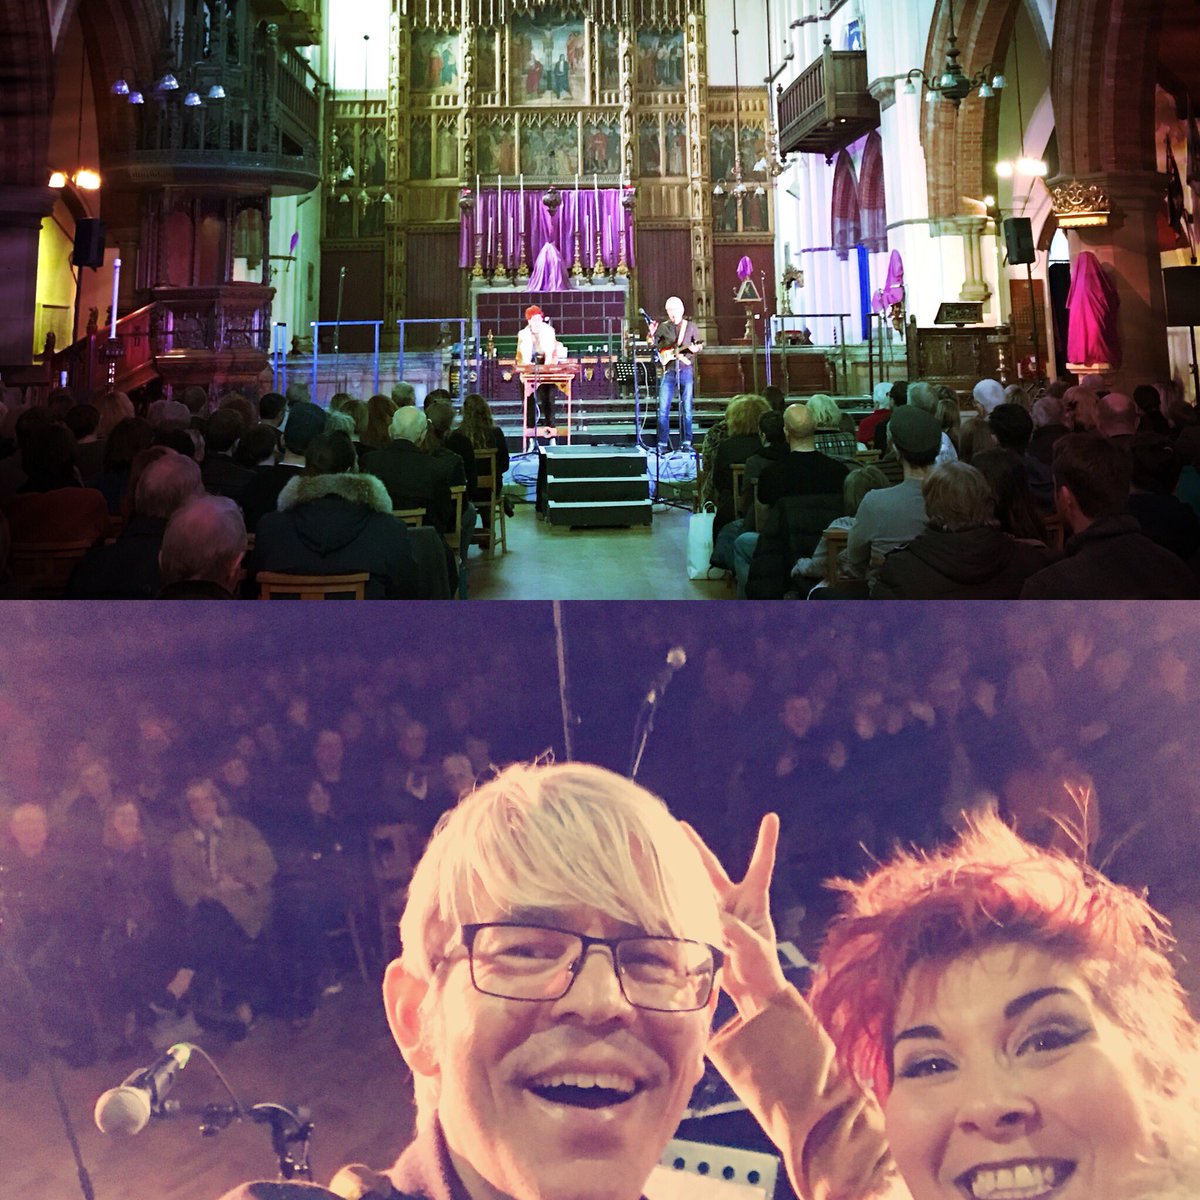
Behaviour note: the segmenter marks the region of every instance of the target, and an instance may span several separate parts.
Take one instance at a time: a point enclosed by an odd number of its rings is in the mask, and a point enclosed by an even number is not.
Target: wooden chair
[[[377,891],[382,960],[388,963],[399,951],[398,922],[406,901],[407,887],[421,848],[421,840],[417,827],[407,824],[382,824],[371,828],[368,846],[371,874]]]
[[[827,528],[823,534],[826,545],[826,567],[825,582],[831,586],[836,586],[840,581],[838,558],[839,553],[847,547],[849,530],[832,528]]]
[[[367,963],[359,927],[360,914],[351,904],[344,910],[342,923],[325,931],[327,938],[331,939],[345,936],[349,938],[362,983],[368,984],[372,982],[371,976]]]
[[[1047,547],[1056,553],[1063,550],[1066,534],[1062,519],[1057,513],[1044,519],[1047,535]]]
[[[479,492],[486,492],[487,496],[476,501],[480,514],[480,523],[473,536],[473,542],[482,546],[489,557],[494,557],[497,542],[503,552],[507,553],[506,534],[506,521],[502,491],[502,481],[497,472],[497,451],[493,448],[475,450],[477,469],[476,486]]]
[[[446,533],[445,540],[457,556],[461,545],[462,521],[466,489],[466,485],[455,485],[450,488],[451,496],[454,503],[454,521],[453,528]]]
[[[743,487],[744,483],[745,463],[731,465],[734,519],[742,518],[744,507]]]
[[[857,450],[854,457],[859,466],[871,465],[878,462],[881,456],[881,452],[876,449]]]
[[[320,600],[335,599],[364,600],[366,584],[371,576],[365,572],[331,575],[307,575],[260,571],[255,577],[260,589],[259,600],[282,599]]]
[[[402,520],[411,527],[419,527],[423,525],[426,514],[426,507],[416,507],[418,508],[398,509],[393,510],[393,515]]]
[[[11,548],[11,568],[15,577],[27,587],[34,596],[41,598],[55,598],[61,596],[76,564],[95,542],[88,540],[57,543],[14,543]]]

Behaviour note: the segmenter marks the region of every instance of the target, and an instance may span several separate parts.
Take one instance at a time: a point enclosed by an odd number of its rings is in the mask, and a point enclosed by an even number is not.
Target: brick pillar
[[[1119,320],[1124,356],[1123,368],[1105,377],[1110,387],[1130,393],[1138,383],[1165,382],[1170,376],[1165,305],[1157,223],[1165,187],[1165,178],[1153,172],[1082,175],[1078,181],[1086,185],[1097,184],[1108,192],[1113,210],[1110,226],[1068,231],[1073,261],[1081,251],[1093,251],[1116,285],[1121,303]],[[1051,181],[1051,188],[1067,179]]]
[[[12,185],[0,186],[0,261],[4,266],[0,288],[0,365],[25,365],[32,364],[38,265],[38,251],[41,222],[52,210],[58,193],[46,187]]]

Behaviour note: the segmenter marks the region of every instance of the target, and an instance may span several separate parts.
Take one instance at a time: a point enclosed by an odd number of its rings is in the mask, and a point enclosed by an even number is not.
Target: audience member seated
[[[1126,512],[1131,486],[1131,454],[1099,434],[1072,434],[1060,440],[1055,448],[1053,470],[1057,510],[1070,534],[1063,558],[1029,578],[1021,592],[1022,599],[1153,599],[1194,598],[1200,595],[1196,577],[1177,556],[1155,544],[1141,532],[1136,518]]]
[[[397,408],[391,423],[392,441],[383,449],[369,453],[364,462],[365,469],[383,482],[389,494],[393,509],[426,508],[426,521],[443,535],[451,530],[454,520],[454,507],[449,488],[456,481],[453,462],[438,461],[419,449],[426,436],[428,421],[423,411],[412,406]],[[461,470],[461,460],[455,459]]]
[[[836,400],[827,394],[819,393],[808,398],[806,402],[816,424],[815,446],[818,451],[832,458],[847,462],[853,462],[858,447],[854,430],[847,432],[843,427],[843,414]]]
[[[1139,430],[1169,438],[1173,432],[1162,408],[1162,398],[1158,388],[1145,383],[1134,388],[1133,399],[1139,413]]]
[[[397,409],[416,405],[416,394],[413,385],[404,381],[399,381],[390,388],[390,396]]]
[[[730,401],[725,410],[727,436],[718,447],[712,467],[715,476],[714,487],[717,509],[714,521],[714,537],[718,536],[722,528],[735,518],[732,468],[736,465],[743,465],[750,456],[763,448],[758,426],[760,418],[771,411],[765,399],[758,395],[749,394],[736,397]]]
[[[290,481],[279,495],[279,511],[264,515],[260,521],[249,573],[251,580],[259,570],[299,574],[325,575],[366,571],[371,575],[366,592],[368,598],[417,598],[419,590],[416,567],[408,541],[408,527],[392,515],[393,505],[385,487],[376,476],[356,473],[357,460],[351,440],[343,433],[322,434],[308,445],[306,473]]]
[[[62,420],[75,439],[75,465],[81,480],[90,486],[92,480],[102,472],[104,461],[104,442],[98,438],[99,412],[93,404],[76,404],[69,409]]]
[[[234,452],[240,439],[247,428],[240,407],[231,404],[221,408],[209,419],[205,432],[206,447],[201,473],[205,488],[210,494],[226,496],[239,503],[255,473],[235,461]]]
[[[180,390],[174,397],[186,407],[190,415],[190,420],[194,421],[201,417],[209,401],[208,390],[200,385],[190,385]]]
[[[1161,435],[1147,432],[1138,434],[1131,443],[1131,492],[1126,510],[1137,519],[1143,533],[1153,541],[1193,566],[1200,547],[1200,521],[1193,510],[1174,495],[1181,474],[1182,466],[1170,441]]]
[[[876,466],[867,466],[854,469],[847,475],[843,485],[843,502],[845,513],[831,521],[826,528],[847,531],[853,528],[862,499],[869,491],[890,487],[886,476]],[[794,588],[803,595],[826,578],[828,567],[828,546],[823,532],[811,555],[798,557],[792,568],[791,573]]]
[[[1028,446],[1033,433],[1033,420],[1029,412],[1018,404],[1006,402],[993,409],[987,419],[987,423],[1000,448],[1008,450],[1023,461],[1029,489],[1039,508],[1047,512],[1054,510],[1053,484],[1049,467],[1028,453]]]
[[[99,491],[81,486],[74,464],[74,442],[69,430],[64,425],[49,425],[35,429],[22,448],[22,463],[28,479],[4,506],[13,544],[97,541],[109,532],[109,515],[104,496]]]
[[[201,495],[188,501],[172,515],[164,532],[159,562],[163,586],[158,595],[158,599],[232,599],[236,597],[247,546],[247,535],[241,510],[229,498]]]
[[[5,502],[22,488],[28,477],[23,465],[24,448],[37,432],[48,428],[52,423],[45,408],[40,406],[30,406],[19,411],[13,420],[13,451],[0,461],[0,505]]]
[[[97,937],[95,879],[88,867],[89,860],[71,855],[58,837],[52,837],[47,813],[39,804],[22,803],[10,812],[0,850],[0,874],[4,882],[6,952],[0,956],[0,1068],[8,1078],[23,1078],[41,1044],[43,1031],[49,1044],[44,1048],[61,1055],[71,1065],[86,1065],[96,1057],[95,1032],[85,1004],[81,1002],[85,978],[83,963],[91,961]]]
[[[134,405],[128,396],[124,392],[115,391],[102,395],[97,402],[99,417],[96,433],[98,438],[103,441],[107,440],[117,425],[136,416]]]
[[[98,1005],[108,1036],[117,1042],[116,1051],[133,1051],[135,1036],[153,1024],[160,1008],[173,1004],[177,997],[167,989],[178,979],[190,956],[179,944],[184,915],[173,892],[165,847],[150,842],[142,825],[140,806],[127,796],[109,807],[97,848],[99,852],[99,903],[100,939],[90,960],[100,980]]]
[[[995,379],[988,378],[978,381],[973,390],[973,397],[978,416],[986,420],[993,410],[1005,402],[1005,390],[1003,385]]]
[[[276,392],[268,392],[261,397],[258,404],[259,412],[259,423],[273,430],[276,440],[276,448],[280,453],[283,448],[282,427],[287,405],[286,397]]]
[[[165,447],[192,458],[199,464],[203,462],[205,451],[205,441],[202,433],[197,429],[172,421],[153,428],[151,445]]]
[[[1054,443],[1060,438],[1070,431],[1065,424],[1065,411],[1062,397],[1048,393],[1033,404],[1032,413],[1035,428],[1027,452],[1048,467],[1051,463]]]
[[[956,452],[961,457],[962,420],[958,397],[950,388],[939,388],[938,404],[934,414],[945,436],[948,437]]]
[[[266,423],[260,423],[247,430],[241,437],[233,454],[233,461],[250,472],[252,480],[260,468],[266,468],[274,465],[278,456],[280,447],[280,436],[278,430]]]
[[[1139,426],[1139,415],[1138,408],[1130,396],[1116,392],[1109,392],[1096,402],[1096,422],[1098,431],[1116,445],[1128,451]]]
[[[174,400],[161,399],[151,402],[146,411],[146,415],[151,427],[157,430],[163,426],[174,425],[184,428],[190,427],[192,414],[186,405]]]
[[[486,399],[478,393],[469,393],[463,401],[459,431],[467,440],[474,450],[496,450],[496,475],[499,480],[509,469],[510,457],[506,438],[502,429],[495,423],[491,409]],[[471,493],[473,501],[481,501],[487,497],[474,486]]]
[[[995,519],[1001,531],[1018,540],[1047,547],[1047,529],[1029,488],[1025,461],[1009,451],[998,447],[975,455],[970,464],[979,470],[988,482],[993,498]]]
[[[788,590],[791,565],[800,557],[813,552],[822,532],[834,518],[842,514],[842,488],[849,467],[815,449],[816,421],[806,404],[792,404],[783,414],[790,452],[785,459],[765,467],[759,479],[756,500],[756,532],[740,534],[733,546],[739,598],[761,599],[782,598]]]
[[[914,407],[923,411],[937,420],[938,403],[942,397],[937,386],[923,381],[919,381],[909,385],[907,396],[908,407]],[[957,452],[948,435],[942,431],[940,445],[935,465],[957,460]],[[1003,394],[1001,388],[1000,395],[1002,401]],[[939,421],[939,431],[941,426]]]
[[[452,395],[445,389],[432,389],[424,399],[424,409],[432,432],[437,438],[438,447],[456,454],[462,459],[464,468],[464,481],[473,480],[476,476],[474,461],[474,451],[469,438],[459,429],[452,429],[455,413]]]
[[[145,466],[138,479],[132,512],[115,542],[93,546],[75,567],[65,591],[66,598],[97,599],[153,599],[164,586],[159,567],[159,556],[167,523],[172,514],[189,500],[204,493],[200,469],[194,461],[164,448],[151,448],[157,457]]]
[[[129,484],[131,465],[138,454],[150,446],[153,433],[149,425],[143,418],[130,417],[120,422],[104,441],[103,471],[89,484],[104,495],[108,510],[113,516],[122,514],[125,499]]]
[[[993,494],[981,471],[966,463],[949,463],[935,468],[922,484],[929,527],[905,546],[887,555],[870,592],[871,599],[1017,599],[1025,580],[1048,563],[1046,551],[1015,540],[995,527]]]
[[[1073,432],[1096,431],[1098,422],[1097,405],[1099,397],[1095,391],[1083,386],[1076,386],[1067,389],[1063,397],[1063,406],[1065,422]]]
[[[864,444],[877,450],[882,454],[888,449],[887,428],[891,413],[889,412],[887,419],[881,419],[874,425],[872,440]],[[907,404],[908,380],[899,380],[892,383],[890,391],[891,412]]]
[[[892,392],[896,384],[886,381],[881,381],[875,384],[872,398],[874,410],[859,422],[856,432],[857,442],[869,448],[873,447],[875,431],[881,424],[885,424],[890,417],[892,409]]]
[[[399,406],[388,396],[376,393],[367,401],[367,415],[366,426],[360,437],[360,456],[364,458],[367,451],[375,449],[382,449],[390,439],[390,421]]]
[[[265,951],[262,935],[270,920],[273,900],[272,882],[276,872],[275,858],[258,829],[246,819],[230,814],[224,797],[210,778],[196,778],[185,787],[182,807],[185,826],[170,842],[171,878],[175,895],[188,911],[188,964],[202,979],[191,990],[213,989],[218,1009],[235,1017],[229,1032],[242,1037],[253,1020],[253,1004],[265,1002],[271,989],[265,986]]]
[[[742,515],[721,526],[714,542],[714,549],[710,560],[711,566],[728,571],[734,571],[733,551],[736,538],[744,532],[757,532],[755,498],[758,481],[763,470],[771,463],[785,459],[790,452],[787,441],[783,414],[770,410],[760,415],[758,431],[759,444],[755,452],[747,456],[742,481]]]
[[[903,483],[873,491],[864,496],[848,538],[846,562],[850,578],[873,583],[885,555],[909,542],[923,531],[927,522],[922,485],[939,455],[944,435],[936,419],[926,411],[911,403],[894,412],[889,422],[889,435],[903,469]],[[823,595],[831,598],[834,589],[826,589]]]
[[[308,446],[314,438],[324,432],[327,418],[324,410],[304,400],[299,400],[289,406],[284,435],[284,456],[277,464],[260,468],[243,493],[241,502],[248,532],[254,533],[263,514],[276,511],[279,495],[285,485],[303,473]],[[289,385],[289,394],[294,385]]]

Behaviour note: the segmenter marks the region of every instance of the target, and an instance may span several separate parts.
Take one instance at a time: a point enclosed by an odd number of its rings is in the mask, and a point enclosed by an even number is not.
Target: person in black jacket
[[[382,449],[369,452],[364,459],[364,469],[384,483],[393,509],[426,508],[426,522],[444,535],[451,530],[455,518],[450,489],[454,484],[467,482],[461,458],[452,455],[438,461],[420,449],[428,428],[428,421],[423,411],[407,406],[396,410],[391,423],[392,441]]]
[[[930,526],[906,546],[888,554],[870,591],[871,599],[1016,599],[1026,579],[1047,564],[1047,552],[1029,543],[1018,542],[997,528],[994,522],[994,501],[990,486],[980,470],[963,462],[949,462],[935,469],[924,482],[923,493]]]

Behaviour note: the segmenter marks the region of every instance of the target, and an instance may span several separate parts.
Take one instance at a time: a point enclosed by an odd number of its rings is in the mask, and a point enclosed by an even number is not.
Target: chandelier
[[[972,77],[967,75],[960,62],[961,55],[955,30],[953,0],[949,0],[950,30],[945,64],[940,75],[929,76],[921,68],[914,68],[907,73],[904,95],[916,95],[915,80],[919,78],[925,83],[927,101],[933,105],[940,99],[950,100],[956,108],[976,90],[981,99],[993,98],[996,92],[1001,90],[1008,84],[1004,74],[990,62]]]

